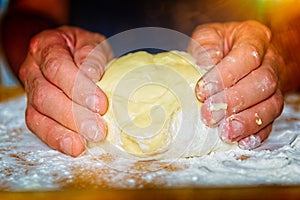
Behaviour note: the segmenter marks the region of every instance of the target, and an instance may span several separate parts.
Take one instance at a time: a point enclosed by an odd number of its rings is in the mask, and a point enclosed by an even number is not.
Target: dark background
[[[260,20],[264,17],[259,12],[259,5],[257,0],[139,0],[124,1],[116,0],[97,1],[93,0],[71,0],[70,15],[70,21],[71,25],[75,25],[91,31],[97,32],[109,37],[120,32],[133,28],[149,26],[155,26],[168,28],[176,30],[186,34],[191,35],[193,29],[198,25],[204,23],[211,22],[240,21],[248,19],[253,19]]]

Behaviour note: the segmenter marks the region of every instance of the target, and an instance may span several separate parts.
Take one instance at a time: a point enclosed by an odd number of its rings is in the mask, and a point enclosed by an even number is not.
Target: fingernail
[[[223,120],[226,114],[226,111],[224,110],[221,110],[217,111],[211,111],[211,116],[210,125],[217,125],[221,122],[222,118]]]
[[[243,135],[244,131],[244,126],[240,121],[233,119],[229,118],[224,121],[224,122],[220,127],[220,138],[225,142],[232,142],[240,136]]]
[[[200,80],[198,83],[198,87],[196,91],[197,91],[197,98],[201,101],[203,101],[213,94],[215,93],[212,91],[216,91],[217,85],[213,82],[205,82],[204,80]]]
[[[196,91],[196,96],[199,101],[203,102],[205,99],[205,97],[204,90],[205,92],[204,88],[205,84],[203,79],[200,79],[197,84]]]
[[[96,121],[91,120],[87,120],[87,121],[82,122],[80,132],[87,140],[95,142],[102,141],[100,140],[104,139],[104,134],[101,127],[99,125]]]
[[[261,140],[259,136],[256,136],[252,135],[248,137],[240,140],[238,143],[239,147],[242,149],[247,150],[251,150],[256,148],[261,145]]]
[[[100,97],[99,97],[96,95],[91,95],[87,97],[85,101],[88,108],[93,111],[99,113],[101,109],[101,101]]]
[[[227,124],[224,123],[224,124],[220,126],[220,128],[219,135],[222,141],[226,143],[231,143],[231,140],[229,138],[229,127],[228,129]]]
[[[213,97],[210,98],[206,100],[206,101],[202,107],[202,114],[205,119],[207,125],[212,126],[219,124],[219,123],[226,115],[227,108],[227,104],[225,103],[216,103],[224,101],[222,98],[213,96]]]
[[[219,92],[219,88],[221,88],[219,81],[215,81],[218,79],[213,79],[213,81],[210,81],[208,82],[201,78],[197,84],[196,91],[196,97],[200,100],[198,101],[202,101],[202,102],[211,96]]]
[[[66,135],[61,139],[60,144],[61,150],[65,153],[69,155],[72,155],[73,153],[73,141],[71,137],[67,135]]]
[[[227,104],[223,103],[211,103],[209,108],[211,113],[212,113],[212,117],[214,120],[214,121],[218,122],[222,120],[225,117],[227,108]]]
[[[94,68],[96,67],[89,67],[91,66],[87,67],[86,71],[91,75],[98,75],[99,74],[98,69]]]
[[[100,77],[99,78],[100,74],[100,70],[98,66],[97,67],[97,63],[93,62],[90,60],[88,61],[84,61],[84,64],[83,62],[80,69],[89,77],[94,80],[97,80],[98,81]]]

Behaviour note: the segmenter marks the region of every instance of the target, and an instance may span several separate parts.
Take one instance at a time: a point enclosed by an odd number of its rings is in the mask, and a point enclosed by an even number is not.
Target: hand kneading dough
[[[200,67],[196,65],[192,57],[184,52],[172,51],[153,55],[146,52],[142,52],[132,53],[111,61],[108,65],[105,74],[97,84],[106,94],[109,100],[109,109],[103,117],[107,121],[108,130],[106,141],[117,147],[121,150],[135,156],[144,157],[160,154],[169,154],[165,157],[179,156],[181,157],[196,156],[200,156],[215,151],[236,148],[236,145],[229,145],[220,141],[216,128],[209,128],[204,125],[200,117],[200,110],[196,110],[195,107],[199,109],[201,105],[196,99],[194,92],[195,85],[204,72]],[[195,116],[187,119],[188,125],[184,129],[194,132],[185,137],[185,132],[177,133],[182,123],[184,123],[182,108],[183,102],[196,102],[197,106],[190,103],[184,109],[191,109],[199,115],[191,114]],[[182,94],[176,94],[184,84],[191,89],[192,97],[182,97]],[[186,83],[180,83],[180,78]],[[118,108],[114,105],[124,105]],[[191,127],[197,127],[194,129],[188,130]],[[179,138],[178,134],[183,134]]]

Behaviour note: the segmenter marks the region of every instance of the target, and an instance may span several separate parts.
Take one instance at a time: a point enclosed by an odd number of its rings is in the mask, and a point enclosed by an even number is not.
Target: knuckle
[[[260,29],[267,39],[269,42],[271,39],[272,33],[270,29],[265,25],[256,21],[252,21],[255,23],[254,26]]]
[[[18,75],[23,84],[25,84],[27,75],[28,73],[27,69],[24,64],[20,67],[19,73],[18,71]]]
[[[40,78],[37,78],[33,80],[32,96],[31,97],[32,104],[34,107],[35,108],[41,112],[43,112],[43,105],[46,98],[47,97],[46,86],[43,82],[38,79]]]
[[[282,66],[286,65],[285,64],[284,58],[282,56],[272,45],[268,50],[266,56],[265,60],[268,65],[278,74],[280,74]]]
[[[262,25],[265,33],[267,37],[268,41],[270,41],[272,36],[272,32],[271,31],[267,26],[263,25]]]
[[[104,73],[104,69],[106,64],[108,60],[108,59],[104,52],[100,49],[95,49],[93,53],[89,54],[87,58],[84,57],[86,56],[83,56],[87,54],[82,55],[82,58],[78,58],[80,59],[78,60],[80,64],[79,63],[80,68],[86,68],[93,69],[96,73],[98,76],[103,74]]]
[[[34,54],[38,51],[38,47],[40,43],[41,38],[39,37],[41,36],[37,35],[33,37],[32,37],[29,42],[29,52],[30,54]]]
[[[276,111],[276,116],[279,116],[283,110],[284,105],[284,101],[282,93],[278,90],[277,91],[274,96],[273,101],[274,106],[277,108]]]
[[[41,66],[46,77],[51,80],[54,80],[57,76],[62,66],[62,60],[58,59],[55,57],[48,57],[45,61]]]
[[[188,52],[190,52],[193,56],[197,58],[205,56],[209,57],[211,56],[215,58],[217,57],[217,63],[224,55],[223,56],[224,47],[223,49],[224,44],[223,40],[224,36],[221,28],[221,24],[215,23],[213,24],[203,25],[199,25],[195,30],[192,35],[192,39],[190,41],[188,48]],[[198,56],[201,55],[203,56]]]
[[[250,73],[254,76],[252,77],[256,77],[256,80],[258,80],[256,86],[258,90],[263,92],[265,91],[269,91],[269,93],[273,93],[276,91],[278,84],[277,79],[278,81],[278,79],[274,71],[269,68],[261,68],[258,70],[253,71]]]
[[[192,38],[196,40],[196,41],[200,41],[202,42],[206,40],[208,39],[206,38],[219,38],[223,37],[222,33],[219,29],[220,24],[214,23],[216,24],[209,24],[201,25],[197,26],[195,30],[192,35]]]
[[[98,44],[99,43],[94,42],[92,43],[86,44],[81,47],[80,50],[81,51],[87,53],[91,52]]]
[[[265,69],[264,72],[263,78],[261,82],[265,89],[270,89],[270,91],[274,92],[276,90],[277,86],[277,77],[273,71],[274,70],[269,69]]]
[[[109,59],[107,55],[106,56],[106,52],[100,51],[98,53],[99,57],[98,55],[97,60],[99,64],[101,72],[101,76],[104,72],[104,70],[105,66]]]
[[[257,21],[253,20],[250,20],[243,22],[241,25],[242,28],[246,28],[247,30],[256,29],[260,30],[261,34],[262,32],[265,37],[266,35],[267,40],[270,41],[272,33],[270,29],[265,25]]]
[[[49,56],[54,55],[58,57],[58,56],[62,56],[64,55],[60,47],[63,45],[57,42],[54,42],[48,45],[45,45],[41,50],[41,56],[45,61]]]
[[[245,101],[245,96],[241,94],[241,91],[237,90],[235,90],[226,95],[228,97],[226,98],[227,100],[228,107],[227,112],[230,114],[234,114],[239,112],[245,107],[246,99]]]
[[[210,27],[206,27],[208,26],[199,25],[201,26],[198,26],[194,32],[193,31],[192,38],[198,40],[202,40],[200,39],[205,36],[202,35],[207,35],[207,34],[212,32],[214,30]]]
[[[29,44],[29,51],[31,54],[35,54],[36,53],[40,50],[40,46],[46,42],[47,41],[52,41],[53,39],[56,40],[60,38],[60,39],[64,39],[61,36],[60,31],[58,30],[52,29],[54,30],[45,30],[35,35],[30,39]],[[45,39],[46,37],[46,41]]]
[[[259,66],[261,64],[263,56],[263,52],[262,52],[260,47],[257,45],[253,43],[250,42],[252,41],[248,41],[248,43],[244,45],[245,50],[244,48],[245,55],[249,55],[251,60],[253,60],[255,66]]]
[[[34,116],[34,112],[32,107],[27,107],[25,113],[25,120],[26,124],[30,130],[31,130],[33,126],[34,120],[32,120],[33,116]]]
[[[260,44],[255,43],[255,41],[248,40],[245,42],[243,42],[235,44],[233,44],[235,45],[231,48],[237,50],[240,52],[243,52],[243,55],[245,55],[244,59],[252,65],[258,67],[262,62],[264,54],[264,50],[262,49]]]
[[[91,58],[96,57],[92,51],[96,48],[97,44],[98,43],[92,42],[94,43],[85,44],[80,47],[74,54],[75,59],[76,63],[80,66],[88,57]]]
[[[273,119],[273,120],[279,116],[282,112],[283,111],[284,103],[283,97],[280,91],[278,89],[268,100],[268,106],[265,106],[268,108],[264,109],[264,110],[268,109],[270,114],[271,119]]]
[[[238,26],[239,30],[244,31],[244,30],[248,31],[252,29],[256,29],[259,25],[260,27],[260,23],[253,20],[248,20],[243,22]]]

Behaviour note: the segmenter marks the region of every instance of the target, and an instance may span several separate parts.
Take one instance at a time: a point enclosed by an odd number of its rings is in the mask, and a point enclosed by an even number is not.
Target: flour
[[[271,136],[262,146],[255,150],[251,151],[239,149],[214,153],[200,157],[188,158],[179,158],[175,160],[158,160],[143,162],[130,160],[120,157],[116,158],[101,150],[92,148],[83,155],[77,158],[67,156],[48,147],[26,128],[24,121],[24,114],[27,97],[23,96],[0,104],[0,189],[8,191],[22,191],[51,190],[71,188],[142,188],[157,187],[168,188],[212,186],[245,186],[278,184],[287,185],[300,184],[300,114],[299,109],[300,97],[299,93],[287,96],[283,114],[275,122]],[[93,151],[102,152],[97,157],[93,156]]]

